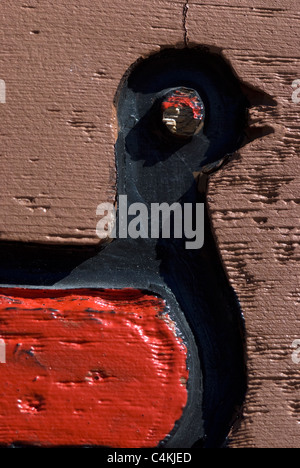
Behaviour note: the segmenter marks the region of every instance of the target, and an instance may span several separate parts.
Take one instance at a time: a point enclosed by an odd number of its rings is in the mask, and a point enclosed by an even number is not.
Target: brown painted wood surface
[[[97,204],[114,201],[116,180],[114,156],[116,124],[113,100],[123,74],[140,57],[158,51],[162,47],[201,44],[222,52],[242,81],[269,94],[276,102],[276,107],[260,106],[250,111],[250,121],[256,134],[263,137],[244,147],[227,166],[211,178],[209,189],[209,206],[216,238],[228,276],[240,299],[246,320],[249,376],[249,389],[242,421],[231,434],[231,447],[298,447],[300,439],[300,368],[292,360],[292,341],[300,338],[299,315],[299,139],[299,117],[300,105],[292,100],[292,82],[300,76],[300,9],[298,0],[228,0],[184,1],[146,0],[140,3],[129,0],[110,1],[74,0],[53,3],[45,0],[7,0],[1,7],[1,29],[0,79],[5,80],[7,88],[7,104],[0,104],[1,128],[0,240],[76,244],[96,244]]]

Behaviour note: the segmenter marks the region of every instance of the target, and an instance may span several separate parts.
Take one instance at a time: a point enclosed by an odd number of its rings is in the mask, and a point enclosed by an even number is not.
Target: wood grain
[[[0,134],[1,150],[0,225],[0,239],[12,241],[20,239],[33,242],[80,244],[97,244],[96,226],[99,219],[96,215],[97,206],[104,202],[114,202],[116,181],[114,149],[116,127],[113,102],[122,76],[139,57],[160,50],[160,44],[173,44],[182,41],[182,2],[156,0],[145,2],[141,5],[134,1],[112,1],[74,0],[53,3],[46,0],[6,1],[1,10],[1,41],[0,78],[5,80],[7,88],[7,103],[0,106],[1,126]]]
[[[99,203],[115,200],[115,175],[114,147],[116,128],[113,100],[123,74],[138,59],[167,46],[202,45],[223,54],[242,81],[272,97],[275,105],[270,106],[269,100],[252,108],[249,115],[250,134],[260,138],[247,144],[229,164],[211,178],[208,201],[216,239],[228,276],[240,299],[246,320],[249,379],[249,389],[242,422],[238,424],[231,436],[230,447],[298,447],[300,438],[300,387],[299,366],[292,362],[292,341],[300,338],[299,323],[299,123],[300,105],[292,101],[292,82],[300,76],[300,13],[298,0],[206,0],[167,1],[163,0],[96,2],[85,0],[60,2],[8,0],[2,6],[0,76],[7,84],[7,104],[0,104],[1,131],[0,239],[30,242],[96,244],[96,208]]]
[[[292,360],[292,343],[299,335],[299,261],[300,257],[299,248],[299,116],[300,106],[292,101],[292,84],[300,72],[300,52],[296,42],[300,32],[300,18],[299,3],[291,1],[284,3],[273,1],[236,1],[200,2],[189,0],[188,25],[189,43],[202,43],[221,49],[241,80],[256,89],[262,90],[276,100],[276,106],[256,105],[250,110],[249,123],[257,136],[261,137],[243,148],[225,168],[211,178],[209,189],[209,206],[216,238],[226,271],[240,299],[246,322],[249,382],[249,388],[242,421],[231,436],[231,447],[298,447],[300,439],[300,388],[299,367]]]

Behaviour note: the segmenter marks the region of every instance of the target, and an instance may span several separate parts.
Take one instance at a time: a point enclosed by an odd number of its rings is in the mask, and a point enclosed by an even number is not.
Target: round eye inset
[[[166,128],[173,134],[179,137],[186,138],[190,138],[200,132],[204,125],[205,115],[205,109],[204,104],[197,91],[187,88],[180,88],[174,89],[167,94],[163,100],[162,105],[162,121]]]

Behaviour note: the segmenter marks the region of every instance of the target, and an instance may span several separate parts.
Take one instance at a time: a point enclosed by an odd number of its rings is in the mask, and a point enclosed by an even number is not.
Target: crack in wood
[[[186,0],[186,1],[183,8],[183,25],[184,37],[184,41],[185,47],[188,47],[189,41],[188,30],[187,26],[187,22],[189,7],[189,0]]]

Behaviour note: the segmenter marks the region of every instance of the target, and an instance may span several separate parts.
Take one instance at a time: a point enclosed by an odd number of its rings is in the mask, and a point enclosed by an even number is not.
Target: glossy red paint
[[[199,101],[196,96],[190,96],[183,92],[176,90],[173,94],[169,95],[162,103],[162,110],[165,111],[170,108],[174,107],[174,108],[178,107],[181,108],[188,107],[192,109],[193,113],[194,119],[199,120],[203,120],[204,116],[204,109]]]
[[[136,290],[104,291],[87,290],[67,291],[38,291],[14,289],[0,289],[0,338],[6,342],[6,364],[0,364],[0,444],[10,444],[15,442],[45,446],[66,445],[96,445],[120,448],[143,447],[154,447],[170,433],[181,416],[187,401],[186,383],[188,378],[186,364],[187,354],[185,346],[176,335],[174,324],[165,312],[165,304],[163,300]]]

